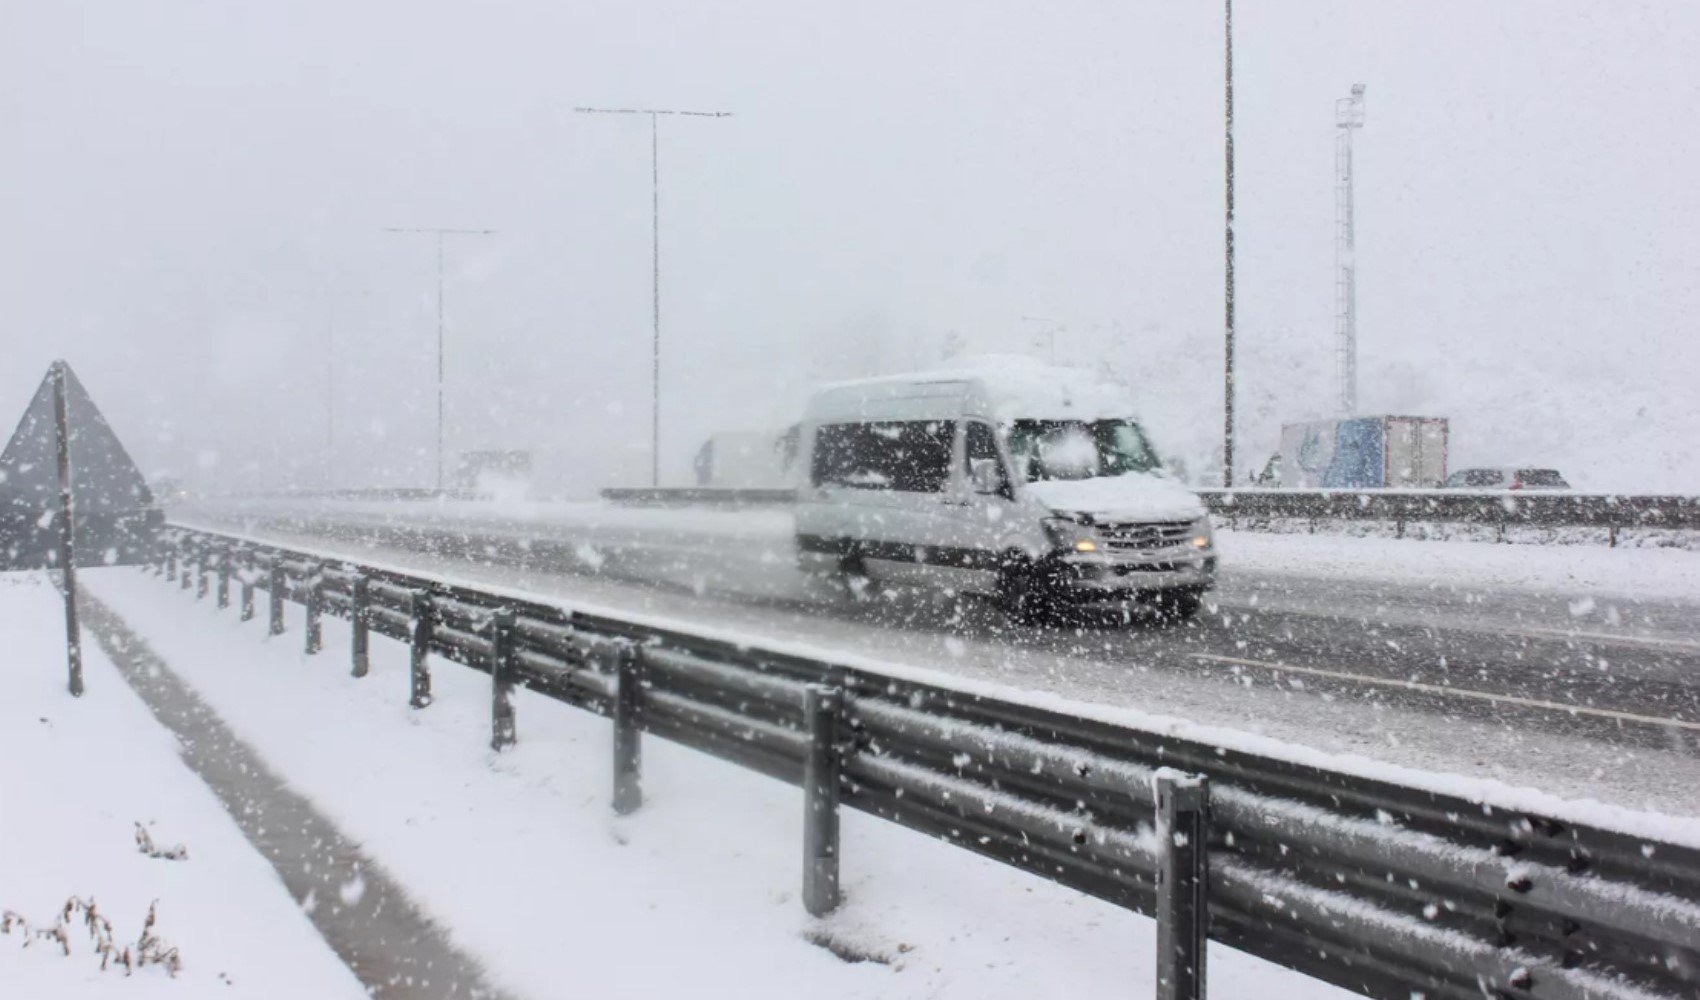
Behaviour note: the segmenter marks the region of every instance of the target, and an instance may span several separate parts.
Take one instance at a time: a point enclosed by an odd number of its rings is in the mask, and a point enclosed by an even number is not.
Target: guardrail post
[[[1614,521],[1608,526],[1608,547],[1614,548],[1617,547],[1619,534],[1619,525]]]
[[[641,736],[640,725],[642,669],[641,651],[635,647],[627,646],[619,650],[616,664],[617,680],[613,710],[613,809],[617,815],[627,815],[637,810],[642,804],[641,773]]]
[[[197,546],[197,573],[196,596],[197,601],[205,599],[209,592],[209,561],[211,547],[209,543],[203,542]]]
[[[177,576],[178,566],[178,542],[174,539],[165,544],[165,577],[168,582],[174,582]]]
[[[218,561],[216,600],[216,607],[220,609],[228,608],[230,601],[230,595],[229,591],[233,550],[229,544],[221,550]]]
[[[409,704],[412,708],[423,709],[431,704],[432,699],[428,661],[434,622],[431,596],[426,591],[415,591],[412,596],[411,605],[410,696]]]
[[[1205,778],[1162,768],[1155,776],[1157,862],[1157,1000],[1201,1000],[1205,997],[1208,914],[1208,786]]]
[[[367,611],[369,604],[369,580],[363,572],[355,576],[351,582],[350,595],[351,655],[351,672],[353,677],[359,678],[367,676],[369,669],[369,627]]]
[[[304,603],[305,608],[304,649],[305,655],[316,655],[322,648],[322,625],[321,621],[324,585],[324,567],[320,565],[313,568],[304,582],[306,591]]]
[[[268,589],[269,607],[269,623],[268,630],[270,635],[280,635],[285,631],[284,616],[284,605],[286,585],[285,573],[281,556],[273,555],[270,560]]]
[[[186,591],[190,589],[192,583],[191,566],[196,546],[193,542],[184,542],[184,553],[180,561],[179,572],[180,589]]]
[[[832,912],[840,903],[839,872],[839,851],[840,843],[838,814],[841,761],[838,746],[838,720],[843,696],[838,689],[812,685],[805,690],[804,714],[810,745],[804,768],[803,785],[805,811],[803,901],[808,914],[819,917]]]
[[[254,558],[252,552],[245,550],[243,554],[243,571],[240,583],[240,607],[239,620],[244,622],[253,619],[255,615],[255,599]]]
[[[504,609],[491,614],[488,629],[491,647],[492,709],[492,727],[491,748],[497,752],[517,742],[516,724],[513,703],[513,638],[515,615],[511,610]]]

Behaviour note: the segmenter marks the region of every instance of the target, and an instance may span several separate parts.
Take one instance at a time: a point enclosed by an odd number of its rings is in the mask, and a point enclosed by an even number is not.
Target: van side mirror
[[[1003,490],[1003,478],[1000,474],[997,460],[989,458],[971,459],[969,465],[971,488],[977,494],[1001,494]]]

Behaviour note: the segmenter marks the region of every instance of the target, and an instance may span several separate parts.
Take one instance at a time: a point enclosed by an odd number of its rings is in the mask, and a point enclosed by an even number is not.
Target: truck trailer
[[[1447,477],[1448,422],[1446,418],[1402,416],[1370,416],[1306,422],[1284,425],[1281,436],[1280,486],[1288,488],[1430,488],[1442,486]]]

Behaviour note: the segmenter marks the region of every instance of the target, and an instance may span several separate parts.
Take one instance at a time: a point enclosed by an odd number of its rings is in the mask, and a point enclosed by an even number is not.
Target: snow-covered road
[[[785,512],[628,509],[593,505],[345,504],[314,508],[201,509],[182,520],[253,532],[301,545],[694,623],[1050,691],[1076,699],[1129,706],[1417,767],[1483,776],[1649,809],[1700,814],[1700,603],[1700,558],[1691,553],[1227,534],[1222,541],[1227,570],[1210,612],[1190,627],[1032,629],[1013,626],[993,608],[916,593],[889,593],[862,603],[795,571]]]

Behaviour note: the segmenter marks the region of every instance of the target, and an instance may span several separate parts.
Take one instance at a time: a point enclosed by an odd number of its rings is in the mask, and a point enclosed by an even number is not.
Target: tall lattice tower
[[[1337,409],[1341,415],[1351,416],[1357,410],[1357,343],[1354,181],[1353,176],[1353,133],[1364,126],[1364,84],[1354,84],[1350,97],[1339,99],[1336,104],[1335,168],[1336,172],[1336,239],[1335,244]]]

